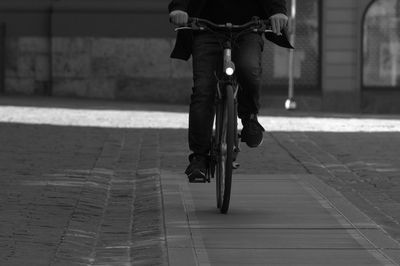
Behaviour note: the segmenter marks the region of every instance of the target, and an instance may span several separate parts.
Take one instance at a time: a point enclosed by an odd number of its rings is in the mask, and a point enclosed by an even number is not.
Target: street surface
[[[251,265],[400,265],[400,116],[345,115],[262,109],[260,120],[267,130],[263,145],[255,150],[242,145],[239,160],[241,167],[235,172],[230,212],[223,216],[215,209],[215,184],[188,184],[183,172],[187,165],[187,107],[115,102],[46,98],[26,98],[2,97],[0,104],[0,265]]]

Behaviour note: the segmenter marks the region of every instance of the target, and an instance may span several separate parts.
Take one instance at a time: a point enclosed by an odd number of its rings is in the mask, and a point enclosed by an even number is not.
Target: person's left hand
[[[281,30],[288,25],[288,18],[285,14],[281,13],[278,13],[273,15],[268,19],[270,19],[273,32],[278,35],[282,35]]]

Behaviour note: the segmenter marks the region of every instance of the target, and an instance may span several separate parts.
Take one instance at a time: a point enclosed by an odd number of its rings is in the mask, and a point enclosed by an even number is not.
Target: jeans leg
[[[221,51],[219,43],[213,35],[205,33],[195,34],[193,46],[193,75],[194,85],[191,97],[189,116],[189,147],[193,154],[208,155],[210,148],[210,142],[212,130],[214,114],[214,105],[216,89],[216,81],[215,73],[221,59]]]
[[[259,102],[261,85],[262,65],[262,54],[264,42],[262,38],[259,34],[251,33],[241,37],[237,44],[238,46],[234,52],[234,58],[237,70],[238,81],[241,86],[238,95],[238,114],[240,118],[244,118],[251,114],[258,114],[260,106]]]

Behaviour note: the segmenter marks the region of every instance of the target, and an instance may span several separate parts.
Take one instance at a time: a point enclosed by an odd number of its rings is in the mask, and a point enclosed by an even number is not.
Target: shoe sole
[[[255,145],[252,145],[248,144],[245,140],[242,140],[242,142],[246,143],[247,146],[251,148],[255,148],[258,147],[263,144],[263,140],[262,138],[261,142]]]
[[[206,181],[206,174],[202,172],[197,170],[198,171],[193,171],[192,173],[187,175],[190,183],[205,183]]]

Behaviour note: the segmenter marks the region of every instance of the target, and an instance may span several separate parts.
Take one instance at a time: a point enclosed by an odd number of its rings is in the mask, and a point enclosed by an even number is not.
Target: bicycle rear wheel
[[[217,150],[216,184],[217,198],[217,207],[220,209],[221,213],[228,213],[231,191],[232,178],[234,145],[235,119],[233,87],[227,84],[226,90],[225,99],[218,107],[216,117],[216,134],[217,139],[216,144],[218,145]]]

